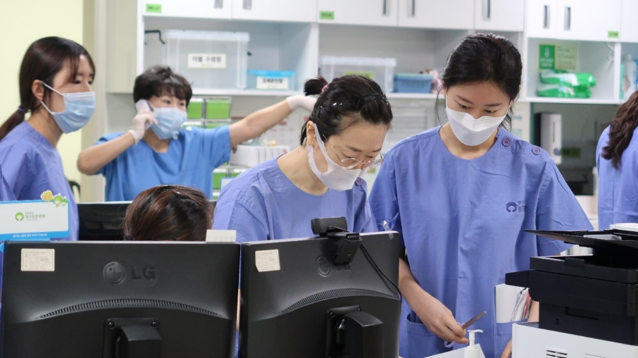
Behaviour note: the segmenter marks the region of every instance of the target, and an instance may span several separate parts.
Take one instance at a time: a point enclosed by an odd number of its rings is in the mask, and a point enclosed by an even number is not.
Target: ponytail
[[[617,169],[620,167],[623,153],[628,146],[633,136],[634,131],[638,126],[638,91],[635,91],[625,103],[621,105],[617,112],[615,119],[611,123],[609,133],[609,140],[607,144],[603,149],[601,156],[605,159],[612,161],[612,166]]]
[[[7,136],[12,130],[24,121],[25,115],[24,111],[22,107],[18,107],[18,108],[5,122],[0,128],[0,140]]]

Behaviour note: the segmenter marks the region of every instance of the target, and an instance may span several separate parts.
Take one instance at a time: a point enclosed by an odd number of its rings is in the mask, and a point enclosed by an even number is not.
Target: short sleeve
[[[394,157],[393,152],[389,153],[381,167],[370,194],[370,204],[373,215],[376,220],[377,229],[383,231],[390,229],[395,231],[402,232],[401,220],[397,196],[397,190],[394,163]]]
[[[540,195],[538,204],[536,220],[536,229],[541,230],[563,231],[574,230],[592,230],[593,228],[586,215],[557,168],[553,162],[548,162],[547,164],[545,177],[539,195]],[[560,241],[537,236],[538,240],[537,244],[539,254],[544,256],[555,255],[567,249],[572,246]]]
[[[216,168],[230,160],[230,142],[229,125],[212,129],[203,130],[203,141],[204,153],[207,153],[208,160],[212,168]]]
[[[0,201],[11,201],[15,200],[15,196],[11,188],[4,178],[1,167],[0,170]]]
[[[96,175],[100,174],[104,176],[108,173],[113,171],[115,166],[115,162],[117,159],[117,157],[105,165],[96,172],[89,175]],[[125,133],[111,133],[105,135],[98,139],[98,141],[92,146],[94,146],[105,143],[109,141],[119,137],[123,135]]]
[[[33,183],[29,180],[25,180],[25,178],[32,178],[33,181],[40,177],[34,172],[41,163],[35,159],[35,155],[26,148],[22,148],[15,144],[14,147],[9,150],[2,163],[3,180],[12,191],[14,197],[18,200],[24,200],[22,195],[27,195],[29,185]]]

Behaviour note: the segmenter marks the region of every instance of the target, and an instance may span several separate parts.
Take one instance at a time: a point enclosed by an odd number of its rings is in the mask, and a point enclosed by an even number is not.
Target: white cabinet
[[[622,0],[621,9],[621,22],[620,37],[621,41],[626,42],[638,42],[638,21],[635,20],[638,15],[638,0]]]
[[[618,41],[618,35],[620,31],[621,7],[621,0],[541,0],[539,1],[527,1],[526,15],[527,19],[526,26],[526,36],[533,38],[551,38],[571,40],[594,41]]]
[[[291,22],[314,22],[316,18],[316,0],[224,0],[232,3],[232,19],[276,21]]]
[[[478,30],[505,31],[521,32],[524,30],[525,10],[525,0],[475,0],[474,5],[474,28]]]
[[[399,2],[399,16],[398,18],[399,26],[406,27],[429,28],[452,29],[472,29],[474,21],[474,0],[394,0]]]
[[[231,0],[143,0],[141,13],[146,16],[159,16],[182,17],[217,18],[220,19],[231,19]]]
[[[404,0],[317,0],[317,14],[316,18],[318,22],[323,23],[358,25],[393,26],[397,26],[397,9],[398,1],[406,1]]]

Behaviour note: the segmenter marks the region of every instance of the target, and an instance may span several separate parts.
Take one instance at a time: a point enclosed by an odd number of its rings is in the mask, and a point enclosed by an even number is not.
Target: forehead
[[[509,96],[500,88],[495,84],[491,82],[479,82],[481,83],[463,84],[452,86],[447,91],[447,95],[455,96],[459,96],[477,105],[483,104],[506,103],[510,102]]]

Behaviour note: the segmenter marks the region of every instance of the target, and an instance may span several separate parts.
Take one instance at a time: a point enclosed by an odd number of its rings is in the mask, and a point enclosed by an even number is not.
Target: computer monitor
[[[97,240],[101,241],[120,240],[124,240],[123,229],[123,222],[126,211],[131,202],[129,201],[118,201],[114,202],[84,203],[78,203],[79,229],[79,240]]]
[[[399,326],[401,303],[397,290],[400,238],[397,232],[360,234],[362,248],[350,250],[347,241],[343,246],[334,238],[320,237],[316,238],[251,242],[242,244],[242,260],[239,358],[268,358],[293,357],[318,358],[346,356],[350,358],[397,358],[399,350]],[[337,257],[346,258],[345,263],[334,264]],[[372,260],[367,259],[362,247],[366,249]],[[341,249],[343,255],[334,254]]]
[[[123,242],[5,242],[4,277],[2,299],[0,352],[4,358],[49,357],[82,358],[92,357],[107,358],[167,358],[232,357],[235,352],[236,313],[240,245],[235,243],[179,242]]]

